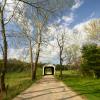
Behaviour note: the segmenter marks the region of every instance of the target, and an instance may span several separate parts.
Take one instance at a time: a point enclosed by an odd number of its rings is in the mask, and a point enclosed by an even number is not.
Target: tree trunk
[[[40,51],[40,42],[38,45],[36,56],[35,64],[34,69],[34,74],[33,72],[34,76],[34,79],[36,79],[36,73],[38,62]]]
[[[3,98],[3,95],[1,85],[1,76],[0,77],[0,100],[4,99]],[[1,73],[0,74],[1,75]]]
[[[37,47],[36,56],[34,68],[33,72],[34,76],[34,79],[36,79],[36,73],[38,62],[39,57],[40,53],[41,40],[41,32],[38,36],[38,43]]]
[[[29,40],[29,43],[30,55],[31,67],[31,76],[32,82],[34,80],[33,67],[34,67],[33,60],[33,56],[32,49],[31,40]]]
[[[60,68],[61,66],[60,71],[60,77],[62,77],[62,56],[61,58],[62,54],[62,51],[60,49]]]
[[[0,14],[1,19],[0,17],[1,21],[1,27],[2,31],[3,45],[4,45],[3,48],[3,69],[1,75],[1,87],[2,91],[5,91],[6,90],[5,85],[5,76],[6,72],[7,60],[7,43],[5,31],[5,27],[4,23],[3,12],[0,7],[0,12],[1,16]]]

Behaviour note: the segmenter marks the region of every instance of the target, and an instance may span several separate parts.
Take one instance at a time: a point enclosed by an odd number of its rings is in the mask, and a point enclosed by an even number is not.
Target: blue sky
[[[59,13],[57,14],[55,18],[53,18],[53,23],[54,21],[54,20],[58,20],[58,23],[63,24],[64,24],[69,27],[72,28],[76,25],[87,21],[94,18],[100,18],[100,0],[74,0],[76,3],[76,5],[73,5],[70,9],[66,8],[68,9],[65,9]]]
[[[52,21],[50,21],[50,24],[55,23],[55,22],[58,23],[63,26],[67,28],[65,29],[73,30],[75,26],[79,26],[77,28],[79,29],[81,25],[81,24],[85,23],[91,19],[100,18],[100,0],[70,0],[73,1],[76,3],[74,4],[69,8],[67,8],[60,12],[58,10],[59,14],[57,12],[56,15],[57,13],[56,17],[51,17],[52,19]],[[57,52],[59,52],[55,50],[55,49],[59,50],[57,48],[53,49],[51,49],[53,48],[49,46],[51,45],[47,46],[47,48],[44,48],[44,54],[43,52],[44,56],[43,54],[44,57],[39,59],[41,59],[41,61],[48,62],[57,63],[59,62],[57,58],[58,57],[57,54],[58,56]],[[9,51],[8,55],[10,55],[7,57],[17,58],[19,59],[21,54],[24,54],[22,53],[24,49],[23,47],[25,46],[24,43],[20,46],[19,45],[19,49],[18,47],[17,49],[15,44],[11,45],[10,44],[10,43],[13,44],[11,43],[16,41],[14,39],[12,40],[11,41],[9,37]],[[20,26],[17,26],[19,25],[13,23],[12,21],[11,23],[6,26],[7,31],[8,30],[12,30],[12,29],[18,32],[20,28]],[[50,42],[53,44],[55,44],[55,40]],[[0,44],[3,44],[1,43],[2,41],[0,40]],[[12,0],[7,0],[10,1],[14,1]],[[68,0],[69,3],[71,1],[69,0]],[[48,57],[47,59],[47,55],[48,53]],[[10,32],[9,32],[10,34],[12,33]],[[1,35],[0,37],[1,39]],[[56,51],[53,51],[54,50]]]
[[[83,2],[80,7],[76,9],[73,13],[74,13],[75,18],[71,26],[73,26],[80,23],[84,22],[93,18],[100,18],[100,0],[80,0]]]
[[[74,6],[70,9],[64,10],[64,12],[62,12],[61,11],[60,16],[57,17],[57,19],[58,23],[66,25],[65,26],[65,27],[71,29],[72,31],[74,27],[78,25],[79,30],[83,31],[81,30],[83,29],[80,29],[81,24],[85,23],[90,20],[98,18],[100,18],[100,0],[76,0],[76,5],[72,5]],[[54,52],[54,56],[49,59],[51,59],[50,61],[54,63],[59,63],[59,59],[58,61],[57,57],[59,58],[57,55],[56,56]],[[47,56],[49,57],[45,59],[47,59],[51,56]],[[81,39],[80,39],[81,41],[83,40]],[[51,54],[52,56],[52,53]]]
[[[100,18],[100,0],[75,0],[77,4],[78,2],[79,4],[80,5],[73,10],[69,9],[66,9],[60,13],[58,13],[60,14],[56,16],[59,16],[60,21],[61,19],[60,23],[63,23],[68,24],[69,27],[72,28],[76,25],[83,22],[87,21],[94,18]],[[73,17],[71,23],[69,19],[69,21],[62,20],[61,16],[62,17],[65,16],[68,17],[66,16]],[[12,26],[14,26],[12,27],[18,31],[18,25],[17,28],[15,24],[15,27],[13,23],[9,25],[8,24],[7,29],[12,29],[11,25]],[[57,20],[58,18],[59,17],[55,17],[54,20]],[[72,16],[69,15],[72,14]]]

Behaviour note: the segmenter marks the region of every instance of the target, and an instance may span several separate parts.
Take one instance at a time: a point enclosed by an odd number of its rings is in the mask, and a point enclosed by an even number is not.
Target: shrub
[[[100,70],[100,48],[95,44],[85,44],[82,49],[82,62],[81,67],[83,75],[95,75],[96,77],[100,77],[100,72],[99,74]]]
[[[29,63],[18,60],[14,59],[9,59],[7,65],[7,70],[6,68],[7,72],[13,72],[18,71],[16,72],[26,71],[30,71],[31,69],[31,64]],[[4,61],[0,60],[0,74],[3,68],[3,62]],[[45,64],[39,63],[38,63],[37,67],[39,68],[43,68],[41,67]]]
[[[11,72],[16,71],[18,72],[30,70],[31,68],[30,67],[30,63],[23,62],[19,60],[13,59],[9,59],[11,60],[8,60],[7,66],[7,70],[6,68],[7,72]],[[0,61],[0,71],[2,71],[3,65],[3,61],[1,59]]]
[[[60,64],[56,64],[58,65],[54,65],[56,66],[56,70],[60,70],[61,67]],[[64,70],[68,70],[68,65],[63,65],[62,68]]]

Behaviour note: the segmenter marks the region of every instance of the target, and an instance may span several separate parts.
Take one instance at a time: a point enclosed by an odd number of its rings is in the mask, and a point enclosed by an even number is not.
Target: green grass
[[[42,72],[40,68],[38,68],[37,75],[37,79],[35,81],[31,81],[31,75],[30,71],[16,72],[7,73],[6,78],[6,85],[8,85],[8,89],[7,96],[5,95],[3,100],[10,100],[20,93],[21,92],[28,88],[29,86],[37,80],[41,78],[42,76]]]
[[[63,75],[62,81],[68,86],[72,88],[72,90],[76,91],[77,93],[84,97],[84,95],[87,99],[88,100],[100,100],[100,79],[95,79],[87,77],[81,77],[78,72],[74,71],[65,71],[64,70]],[[56,75],[59,80],[58,74],[59,76],[59,72],[57,72]]]

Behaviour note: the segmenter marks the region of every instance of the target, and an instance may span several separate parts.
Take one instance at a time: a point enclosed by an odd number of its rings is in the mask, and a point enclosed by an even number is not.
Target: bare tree
[[[60,30],[60,34],[57,33],[57,37],[56,38],[59,50],[59,55],[60,67],[61,67],[60,70],[60,76],[62,77],[63,64],[64,58],[63,56],[65,43],[65,29],[61,31]]]
[[[37,13],[35,12],[33,12],[33,16],[32,14],[34,24],[33,22],[32,24],[32,20],[28,19],[25,15],[25,11],[24,10],[26,9],[22,10],[24,8],[19,6],[19,9],[17,9],[18,16],[16,13],[16,16],[14,17],[17,23],[21,26],[22,32],[22,33],[20,34],[25,35],[29,42],[30,57],[31,65],[32,79],[33,81],[36,77],[36,71],[39,57],[41,45],[42,42],[43,30],[47,21],[47,17],[46,15],[42,13],[42,16],[40,11],[39,13],[39,9]],[[33,43],[35,43],[36,47],[36,50],[35,61],[34,63],[36,64],[33,64],[33,54],[32,47],[33,49],[32,44]],[[31,30],[28,23],[30,22],[28,21],[31,21],[31,27],[35,27],[34,28],[35,31],[30,33],[30,29]],[[38,18],[41,16],[41,19]]]
[[[5,29],[4,16],[4,9],[6,4],[6,0],[5,1],[3,6],[2,8],[0,4],[0,21],[2,30],[3,44],[4,45],[3,48],[3,53],[4,51],[3,56],[4,65],[1,75],[1,88],[4,92],[6,90],[5,85],[5,76],[7,63],[7,42]]]
[[[80,60],[79,61],[80,55],[80,48],[77,44],[73,44],[69,46],[70,50],[69,48],[70,52],[70,56],[71,56],[70,62],[71,60],[70,64],[74,64],[76,69],[79,69],[79,64],[78,64]]]
[[[96,40],[100,41],[100,19],[93,19],[95,20],[90,20],[92,21],[88,22],[87,26],[86,24],[84,28],[86,33],[88,33],[91,40],[98,41]]]
[[[7,0],[3,0],[0,4],[0,20],[1,30],[3,42],[3,49],[2,47],[3,55],[3,62],[4,64],[3,69],[1,75],[1,87],[4,92],[6,90],[5,83],[5,78],[7,63],[7,47],[8,49],[7,41],[6,32],[5,25],[8,24],[14,15],[14,10],[15,12],[16,6],[13,11],[13,12],[10,17],[6,19],[4,18],[6,10],[7,9],[5,9],[7,4]]]
[[[72,63],[72,52],[70,47],[66,47],[64,51],[65,55],[66,55],[65,58],[65,63],[68,65]]]
[[[7,1],[8,0],[4,0],[4,4],[1,8],[1,4],[0,7],[0,15],[1,19],[2,33],[3,38],[4,48],[3,47],[4,51],[4,56],[3,54],[4,62],[4,70],[2,76],[2,80],[3,84],[2,84],[5,91],[4,83],[3,80],[4,82],[5,71],[7,63],[7,43],[5,31],[5,25],[9,23],[13,16],[14,16],[15,12],[11,15],[11,18],[10,16],[8,20],[7,18],[8,22],[7,20],[5,24],[4,20],[3,16],[4,18],[4,12]],[[30,3],[27,1],[23,0],[19,0],[19,1],[29,5],[33,7],[42,11],[42,12],[46,11],[51,12],[53,12],[59,8],[63,8],[64,6],[65,5],[57,7],[51,5],[53,4],[49,1],[49,2],[51,6],[50,7],[48,3],[47,1],[44,2],[47,2],[46,4],[48,4],[48,5],[47,9],[44,4],[43,5],[43,1],[42,3],[40,2],[32,3],[31,1]],[[38,51],[41,51],[38,49],[37,51],[36,56],[37,54],[36,60],[36,64],[34,65],[37,65],[39,52]],[[40,48],[40,42],[38,42],[38,48]],[[39,36],[38,37],[41,41],[41,37]],[[56,5],[58,2],[58,1],[54,4]],[[64,4],[64,1],[61,3]],[[41,33],[41,28],[40,31],[39,33]],[[17,8],[16,6],[14,10],[15,11],[16,7]]]
[[[67,34],[68,40],[66,37],[66,45],[64,50],[65,56],[66,54],[65,59],[65,63],[68,64],[74,64],[77,68],[78,66],[77,62],[78,63],[79,62],[79,58],[81,55],[80,49],[82,44],[80,43],[82,42],[81,35],[77,33],[70,33],[69,36]]]
[[[46,14],[44,17],[43,15],[43,20],[39,21],[41,20],[37,19],[36,24],[37,33],[36,38],[36,54],[35,58],[34,71],[34,80],[36,77],[36,71],[38,62],[41,49],[41,46],[44,40],[43,37],[44,32],[43,34],[44,31],[43,31],[47,22],[48,17],[47,16]]]
[[[34,7],[36,10],[37,15],[35,15],[37,18],[38,20],[36,22],[36,19],[32,21],[35,21],[33,22],[37,24],[35,24],[36,27],[35,28],[37,29],[36,38],[36,42],[35,40],[36,44],[36,51],[35,62],[33,71],[35,71],[33,73],[35,74],[33,75],[35,80],[36,77],[36,71],[39,57],[40,53],[41,44],[43,40],[42,39],[42,35],[43,29],[46,23],[48,14],[47,12],[50,12],[51,13],[60,8],[63,8],[64,6],[65,5],[61,6],[60,4],[59,8],[57,5],[59,1],[57,1],[54,5],[56,6],[52,6],[52,3],[49,1],[43,0],[45,1],[37,2],[32,1],[34,2],[31,1],[19,0],[20,1],[33,7],[33,9],[34,9]],[[64,4],[64,1],[60,2],[63,4]],[[40,20],[41,18],[42,16],[42,21]],[[36,11],[34,10],[32,11],[34,12],[33,13]],[[40,19],[38,19],[39,18],[40,16]],[[32,16],[34,17],[34,15]]]
[[[21,32],[20,36],[22,36],[21,40],[28,42],[29,47],[28,45],[30,55],[30,59],[31,69],[31,79],[34,80],[33,74],[34,76],[33,71],[34,67],[33,60],[33,52],[32,47],[33,49],[32,45],[32,41],[33,43],[32,38],[32,30],[31,32],[32,28],[31,30],[31,24],[29,22],[30,20],[26,18],[28,17],[24,17],[26,16],[23,14],[25,14],[23,9],[24,8],[19,5],[17,10],[16,11],[16,16],[14,16],[14,21],[19,24],[21,28]],[[15,35],[18,36],[18,33]],[[20,14],[20,12],[21,12],[21,13]]]

